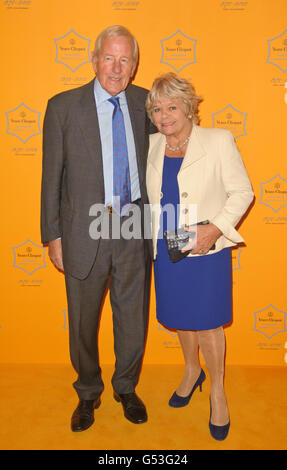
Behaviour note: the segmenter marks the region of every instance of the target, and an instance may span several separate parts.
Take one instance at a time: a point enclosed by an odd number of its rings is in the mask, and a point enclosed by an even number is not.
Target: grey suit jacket
[[[99,242],[91,238],[89,234],[89,227],[92,221],[89,211],[92,205],[96,203],[104,204],[104,182],[101,145],[97,112],[94,96],[94,79],[84,86],[58,94],[49,100],[44,120],[43,137],[43,158],[41,204],[41,225],[42,243],[46,243],[57,238],[62,237],[63,259],[65,270],[78,279],[84,279],[88,275],[96,257]],[[130,84],[126,90],[127,101],[134,135],[141,193],[142,203],[148,203],[145,181],[147,156],[148,152],[151,124],[145,112],[145,103],[147,90]],[[149,247],[151,252],[151,242]]]

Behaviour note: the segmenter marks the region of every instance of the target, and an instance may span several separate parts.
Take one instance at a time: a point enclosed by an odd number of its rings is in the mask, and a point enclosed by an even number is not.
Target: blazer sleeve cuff
[[[218,227],[221,231],[224,237],[225,237],[231,241],[231,242],[236,243],[244,242],[244,240],[242,237],[228,220],[222,215],[218,215],[211,220],[211,224],[212,223]]]

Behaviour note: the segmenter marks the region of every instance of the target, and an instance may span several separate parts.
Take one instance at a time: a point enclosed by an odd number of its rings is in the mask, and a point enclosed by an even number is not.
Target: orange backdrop
[[[282,365],[287,363],[286,239],[287,209],[286,119],[287,103],[286,75],[287,71],[287,0],[206,1],[183,0],[179,3],[172,0],[107,1],[84,0],[1,0],[2,85],[1,90],[1,188],[2,246],[0,316],[0,362],[69,363],[67,308],[63,275],[54,269],[40,241],[39,228],[42,124],[48,98],[61,91],[81,85],[93,78],[90,56],[97,33],[110,24],[124,24],[136,35],[140,48],[140,62],[135,83],[148,88],[159,73],[176,70],[181,76],[191,79],[197,91],[204,99],[200,109],[201,125],[208,127],[224,127],[232,131],[245,162],[254,190],[256,198],[248,216],[241,225],[240,231],[246,241],[246,246],[233,250],[233,324],[226,329],[227,343],[227,364],[261,365]],[[149,332],[144,363],[179,363],[183,360],[177,336],[164,329],[156,321],[154,291],[152,287]],[[111,311],[107,295],[102,318],[100,333],[100,352],[102,364],[114,362]]]

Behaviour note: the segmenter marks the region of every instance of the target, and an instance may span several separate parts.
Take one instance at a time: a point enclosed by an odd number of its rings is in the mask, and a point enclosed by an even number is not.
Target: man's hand
[[[199,225],[195,227],[186,227],[186,231],[197,232],[196,241],[195,239],[188,243],[184,248],[182,252],[192,249],[192,254],[199,254],[201,255],[206,254],[216,241],[222,234],[222,233],[214,224],[210,223],[205,225]]]
[[[62,255],[62,246],[61,239],[55,239],[57,240],[50,241],[48,244],[48,253],[51,260],[55,267],[64,273],[64,269]]]

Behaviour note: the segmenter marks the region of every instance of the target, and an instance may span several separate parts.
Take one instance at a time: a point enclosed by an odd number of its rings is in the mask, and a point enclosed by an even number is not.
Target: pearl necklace
[[[170,146],[169,145],[166,141],[166,146],[170,151],[174,152],[179,150],[190,140],[190,136],[188,136],[184,142],[178,146],[174,148]]]

